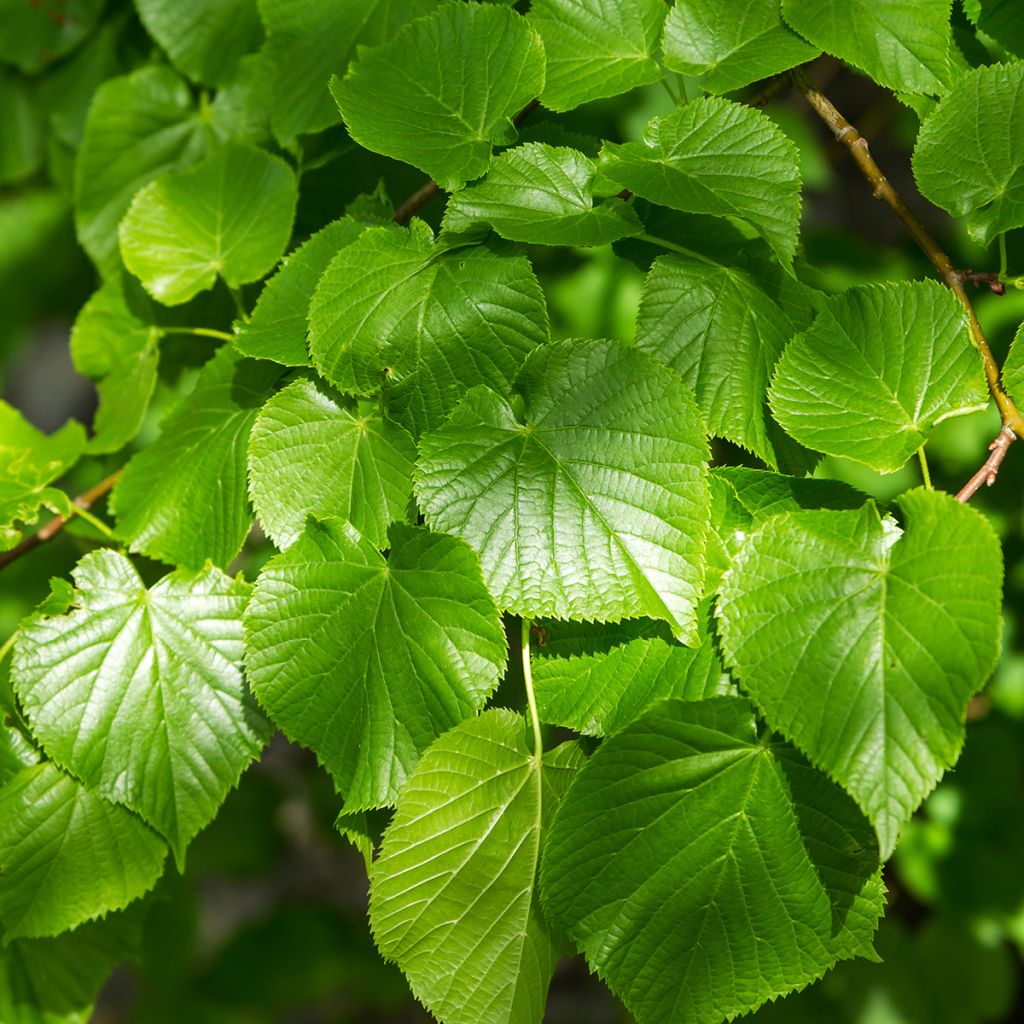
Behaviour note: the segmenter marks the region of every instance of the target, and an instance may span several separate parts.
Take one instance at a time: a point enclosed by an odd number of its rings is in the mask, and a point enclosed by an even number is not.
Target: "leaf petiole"
[[[533,757],[536,762],[540,762],[543,755],[543,744],[540,721],[536,701],[533,683],[530,653],[530,640],[531,620],[524,617],[521,624],[522,632],[521,650],[525,688],[534,737]]]

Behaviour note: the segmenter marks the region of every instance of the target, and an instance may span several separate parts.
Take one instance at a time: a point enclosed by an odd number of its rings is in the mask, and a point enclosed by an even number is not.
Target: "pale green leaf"
[[[70,510],[70,500],[64,492],[50,485],[66,473],[79,459],[85,446],[85,432],[78,422],[70,421],[54,434],[46,435],[37,430],[12,406],[0,400],[0,551],[15,546],[22,535],[17,523],[29,525],[37,521],[40,509],[44,506],[59,514],[67,514]]]
[[[852,459],[884,472],[895,471],[924,444],[934,426],[947,417],[985,407],[988,395],[979,352],[972,345],[966,312],[950,291],[935,281],[893,283],[852,289],[825,302],[813,325],[789,344],[777,365],[770,392],[770,406],[777,421],[797,441],[815,450]]]
[[[307,347],[307,319],[311,298],[322,274],[335,255],[358,237],[364,226],[348,217],[333,222],[318,232],[283,260],[280,267],[264,286],[248,321],[237,324],[234,345],[241,353],[255,358],[268,359],[290,366],[309,366],[309,355]]]
[[[128,540],[130,550],[174,564],[198,568],[208,559],[225,567],[239,551],[251,526],[252,516],[247,495],[246,454],[250,431],[259,411],[269,397],[282,369],[276,364],[243,359],[226,347],[203,369],[194,390],[171,410],[162,424],[160,437],[132,458],[112,495],[111,506],[117,517],[119,535]]]
[[[735,266],[669,256],[657,258],[647,277],[638,315],[636,345],[674,368],[695,393],[709,431],[752,451],[771,467],[778,468],[778,460],[771,435],[767,404],[767,391],[770,373],[796,328],[754,276]]]
[[[162,872],[167,848],[160,838],[128,810],[107,801],[48,762],[24,769],[0,790],[0,920],[5,930],[5,942],[20,937],[42,937],[55,935],[114,910],[121,909],[150,890]]]
[[[669,69],[696,77],[701,87],[713,93],[726,93],[813,59],[820,51],[794,33],[781,19],[781,0],[677,0],[666,18],[663,41],[665,66]]]
[[[213,818],[226,796],[269,736],[266,724],[248,699],[242,672],[242,615],[250,587],[210,566],[197,573],[179,569],[147,589],[127,557],[106,549],[87,554],[74,570],[75,602],[66,615],[32,617],[20,628],[10,675],[26,717],[48,756],[102,796],[131,808],[168,840],[180,865],[191,838]]]
[[[961,77],[952,91],[924,121],[913,155],[913,169],[918,186],[923,195],[955,216],[966,218],[970,234],[985,244],[998,234],[1024,225],[1024,61],[978,68]]]
[[[435,246],[430,228],[416,220],[410,230],[393,226],[371,227],[333,259],[315,291],[309,310],[309,344],[314,366],[341,391],[370,396],[386,386],[388,409],[412,433],[439,425],[468,388],[482,383],[504,394],[526,356],[536,346],[548,340],[548,324],[544,296],[527,258],[500,254],[478,246],[446,250],[442,242]]]
[[[20,732],[5,725],[0,714],[0,787],[20,771],[38,761],[38,754]],[[0,699],[0,712],[4,711],[1,697]]]
[[[700,416],[687,389],[672,371],[634,349],[603,341],[568,341],[541,347],[530,356],[515,383],[524,412],[519,416],[504,398],[485,388],[472,389],[442,428],[422,438],[415,490],[430,527],[464,537],[479,554],[488,585],[501,607],[525,616],[606,620],[643,616],[666,620],[681,639],[694,639],[702,580],[708,496],[705,468],[708,453]]]
[[[134,0],[141,20],[151,36],[163,48],[177,68],[191,79],[208,84],[221,84],[235,70],[241,57],[260,45],[262,32],[256,0]]]
[[[511,711],[495,708],[448,731],[428,749],[402,791],[393,821],[385,832],[381,852],[372,872],[370,921],[378,947],[386,958],[396,961],[408,978],[413,992],[432,1013],[447,1024],[541,1024],[547,992],[557,953],[557,941],[540,912],[536,880],[544,824],[582,761],[578,748],[569,744],[545,756],[543,766],[529,753],[525,720]]]
[[[137,192],[119,228],[121,253],[126,267],[139,278],[150,293],[165,305],[177,305],[213,286],[219,274],[232,288],[259,279],[271,270],[282,254],[290,236],[297,195],[295,175],[283,160],[254,147],[230,143],[190,170],[164,175]]]
[[[394,521],[404,519],[412,493],[412,471],[417,452],[412,437],[377,408],[361,410],[354,399],[342,397],[323,383],[301,378],[271,398],[255,421],[249,443],[249,477],[252,502],[263,529],[279,548],[285,548],[299,536],[309,515],[319,518],[339,517],[349,520],[368,541],[381,548],[387,545],[387,527]]]
[[[744,689],[754,698],[772,727],[792,739],[811,759],[850,792],[874,824],[883,856],[891,854],[901,826],[957,757],[963,740],[965,705],[987,680],[999,652],[1002,559],[998,539],[981,515],[946,494],[914,490],[898,499],[905,518],[903,535],[869,503],[861,511],[809,511],[775,516],[748,539],[723,583],[718,606],[724,653]]]
[[[86,303],[78,314],[71,332],[70,351],[76,370],[96,382],[99,404],[92,423],[93,435],[88,444],[89,451],[101,453],[117,451],[133,439],[140,428],[156,384],[161,330],[154,325],[151,318],[144,319],[129,304],[126,289],[130,285],[119,272],[110,276]]]
[[[900,93],[943,95],[953,78],[949,54],[952,38],[950,27],[951,0],[782,0],[783,16],[789,25],[816,46],[860,69],[880,84]]]
[[[504,7],[449,2],[430,15],[410,23],[381,46],[361,49],[343,79],[334,78],[330,86],[352,137],[364,147],[416,166],[449,191],[487,172],[492,145],[514,142],[513,116],[539,95],[544,83],[544,49],[539,37],[521,16]]]
[[[574,781],[555,815],[542,860],[541,886],[544,911],[564,930],[641,1024],[717,1024],[820,977],[839,959],[871,953],[871,938],[882,907],[882,888],[870,829],[849,798],[785,747],[759,740],[748,702],[734,697],[693,702],[666,701],[603,743]]]
[[[45,70],[53,61],[78,46],[90,33],[101,16],[106,0],[16,0],[0,0],[0,61],[13,63],[24,72],[31,74]]]
[[[594,205],[593,182],[597,163],[574,149],[553,147],[540,143],[529,143],[505,152],[495,158],[485,179],[453,195],[448,204],[443,227],[450,232],[463,232],[480,223],[490,224],[499,235],[516,241],[549,245],[589,246],[602,245],[642,231],[642,226],[630,206],[615,197]]]
[[[664,0],[534,0],[528,20],[542,37],[547,58],[547,76],[541,99],[545,106],[555,111],[565,111],[591,100],[622,93],[657,80],[661,75],[655,57],[666,10]]]
[[[6,1024],[86,1024],[93,1019],[93,1004],[103,983],[118,964],[137,953],[141,945],[142,905],[136,904],[126,912],[111,915],[101,921],[88,922],[69,932],[47,939],[19,939],[0,948],[0,1019]]]
[[[119,263],[117,229],[136,191],[165,172],[189,166],[201,158],[206,148],[202,125],[186,83],[168,67],[150,65],[126,76],[109,79],[98,88],[89,111],[75,166],[74,199],[75,221],[79,240],[104,275],[115,271]]]
[[[258,0],[267,38],[263,50],[271,69],[272,79],[268,95],[274,135],[286,145],[298,134],[319,131],[337,122],[340,115],[327,87],[332,74],[343,75],[358,44],[373,46],[390,40],[404,23],[428,13],[437,6],[438,0]]]
[[[505,663],[505,639],[497,611],[484,586],[476,557],[462,541],[408,526],[392,525],[387,560],[348,523],[314,521],[293,545],[264,566],[246,612],[247,671],[253,690],[276,724],[291,738],[314,751],[345,797],[347,812],[392,803],[422,752],[439,735],[480,709],[497,684]]]
[[[670,643],[656,637],[639,637],[624,644],[613,646],[606,652],[567,657],[545,657],[543,646],[534,661],[533,674],[540,717],[544,722],[564,726],[586,735],[601,736],[616,733],[662,698],[700,700],[729,692],[728,682],[710,639],[694,649]]]
[[[1002,369],[1002,382],[1009,395],[1019,404],[1024,401],[1024,322],[1018,328]]]
[[[615,184],[660,205],[688,213],[735,217],[752,225],[771,246],[783,263],[789,264],[794,256],[801,210],[799,160],[795,145],[764,113],[718,97],[707,97],[692,101],[676,113],[653,119],[647,126],[642,141],[617,145],[606,141],[601,153],[600,170]]]

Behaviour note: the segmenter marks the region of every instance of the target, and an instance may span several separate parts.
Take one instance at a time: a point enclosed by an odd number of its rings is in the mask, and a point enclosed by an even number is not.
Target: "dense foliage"
[[[0,0],[0,278],[9,312],[0,331],[7,397],[0,416],[0,1024],[83,1023],[114,967],[135,960],[125,1020],[272,1021],[301,1006],[327,1022],[399,1013],[406,989],[444,1024],[540,1024],[559,963],[577,953],[638,1024],[714,1024],[725,1019],[944,1022],[1015,1020],[1015,947],[1024,947],[1024,661],[1013,647],[1024,523],[1020,511],[1024,339],[1007,340],[1024,313],[1024,244],[1024,18],[1006,0],[592,0]],[[71,313],[70,360],[96,386],[95,410],[31,398],[27,366],[59,379],[59,360],[28,343],[44,317]],[[351,847],[370,878],[366,921],[326,899]],[[210,910],[210,885],[274,878],[255,914]],[[831,95],[848,100],[891,167],[897,191]]]

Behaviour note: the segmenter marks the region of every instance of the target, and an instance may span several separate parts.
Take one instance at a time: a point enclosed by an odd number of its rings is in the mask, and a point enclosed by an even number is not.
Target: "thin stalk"
[[[536,701],[532,676],[530,652],[530,640],[531,620],[524,617],[522,621],[521,647],[524,681],[529,711],[532,724],[534,741],[533,757],[535,762],[539,765],[543,755],[543,744],[540,721]]]
[[[204,327],[186,327],[170,326],[160,330],[163,335],[192,335],[212,338],[229,341],[233,341],[236,336],[232,333]]]
[[[245,307],[243,297],[240,288],[234,288],[229,286],[229,291],[235,304],[239,319],[246,323],[250,322],[250,317],[248,312]]]
[[[1005,281],[1007,276],[1007,246],[1005,233],[1000,233],[998,237],[1000,262],[999,277],[999,281]]]
[[[75,514],[82,519],[87,522],[109,539],[113,540],[116,539],[113,531],[109,526],[96,516],[83,507],[76,507]]]
[[[680,104],[680,98],[673,90],[664,74],[659,80],[667,93],[672,100],[674,105],[679,106]]]
[[[643,233],[633,237],[640,240],[667,250],[712,266],[717,266],[713,260],[697,252],[660,237]]]
[[[16,629],[1,646],[0,644],[0,663],[1,665],[13,646],[16,640],[18,633]]]
[[[917,451],[924,485],[926,489],[931,490],[933,489],[929,468],[924,448],[924,445]]]

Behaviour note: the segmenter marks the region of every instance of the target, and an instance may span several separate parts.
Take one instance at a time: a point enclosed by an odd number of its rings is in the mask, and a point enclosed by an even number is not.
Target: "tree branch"
[[[1002,462],[1010,446],[1016,439],[1016,435],[1004,424],[995,440],[989,446],[990,454],[985,463],[960,491],[956,496],[958,501],[965,503],[979,490],[982,485],[992,486],[995,481]]]
[[[23,540],[14,548],[6,552],[0,553],[0,571],[30,551],[56,536],[73,519],[77,517],[77,509],[88,509],[110,491],[120,477],[123,470],[119,470],[74,499],[71,513],[67,517],[57,516],[34,533]]]
[[[1001,387],[999,367],[992,354],[965,288],[962,277],[919,219],[911,212],[870,155],[868,144],[853,125],[845,119],[827,98],[811,84],[800,69],[792,72],[793,80],[816,113],[851,154],[866,179],[873,187],[874,196],[887,204],[905,226],[938,272],[943,281],[957,297],[967,312],[972,339],[981,356],[989,389],[999,410],[1005,433],[1024,438],[1024,418],[1012,400]],[[998,461],[1005,455],[1006,441]]]

